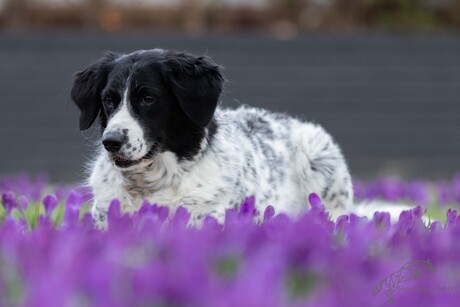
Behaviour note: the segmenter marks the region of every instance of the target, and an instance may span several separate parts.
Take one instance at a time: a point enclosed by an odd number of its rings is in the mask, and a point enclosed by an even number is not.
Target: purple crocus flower
[[[267,223],[270,219],[272,219],[275,214],[275,210],[273,206],[267,206],[265,209],[263,217],[263,222]]]
[[[447,213],[446,214],[446,227],[452,227],[456,225],[457,221],[457,210],[448,209]]]
[[[391,224],[390,214],[387,212],[375,212],[374,215],[373,220],[378,228],[383,229],[384,229],[390,226]]]
[[[65,202],[66,207],[71,206],[76,207],[80,207],[84,202],[84,195],[75,190],[70,190],[70,192],[69,192]]]
[[[10,192],[6,192],[2,193],[2,201],[8,214],[13,210],[11,209],[17,208],[16,196],[14,193]]]
[[[190,214],[187,209],[186,210],[183,206],[179,206],[176,210],[170,222],[171,223],[171,227],[178,228],[184,228],[186,227],[188,223],[190,218]]]
[[[70,228],[74,228],[78,226],[80,211],[78,207],[70,206],[69,206],[65,208],[65,209],[63,217],[62,226],[65,227]]]
[[[35,229],[28,229],[24,216],[8,215],[0,220],[0,305],[11,306],[107,306],[178,305],[201,306],[386,306],[391,292],[393,301],[392,306],[411,305],[456,306],[460,298],[460,265],[460,217],[455,209],[447,210],[445,228],[442,222],[433,222],[428,228],[422,220],[423,207],[418,207],[403,213],[397,223],[391,224],[388,213],[376,213],[371,220],[353,214],[340,216],[336,222],[331,221],[318,194],[308,195],[311,209],[295,218],[282,214],[275,214],[273,207],[267,207],[262,214],[257,212],[255,199],[250,197],[237,209],[228,210],[222,225],[213,217],[205,215],[201,227],[190,226],[190,213],[182,206],[170,214],[168,208],[144,202],[138,212],[132,215],[122,214],[120,202],[114,200],[109,208],[108,217],[109,226],[107,232],[93,228],[90,214],[82,204],[88,200],[78,190],[70,187],[57,198],[54,193],[44,198],[42,203],[57,204],[58,200],[65,200],[65,210],[62,225],[52,225],[49,214],[38,217]],[[422,184],[394,180],[373,185],[362,183],[361,194],[382,198],[411,199],[423,206]],[[17,193],[15,187],[1,200],[9,202],[13,200],[23,208],[37,204],[19,204],[28,199],[28,193]],[[425,287],[423,293],[403,287]],[[21,181],[20,186],[32,189],[31,184]],[[400,282],[395,289],[389,287],[395,282]],[[401,282],[398,275],[410,278]],[[449,290],[435,289],[449,286]],[[401,274],[402,267],[408,269]]]
[[[121,208],[121,204],[119,200],[118,199],[114,199],[111,203],[108,210],[107,217],[109,229],[110,232],[114,232],[115,233],[120,231],[124,231],[126,229],[130,229],[132,226],[132,222],[130,216],[127,214],[123,214]]]
[[[309,196],[309,202],[312,207],[312,209],[317,210],[322,210],[324,209],[324,205],[322,203],[320,198],[317,194],[313,193],[312,192]]]
[[[22,195],[18,197],[17,202],[17,203],[21,210],[26,210],[28,206],[28,201],[26,197],[27,196]]]
[[[53,195],[46,195],[43,199],[43,201],[42,202],[45,208],[46,215],[50,215],[58,204],[58,202],[57,198]]]
[[[239,215],[240,216],[248,216],[252,218],[252,217],[256,216],[257,212],[255,205],[255,201],[256,201],[254,196],[250,196],[245,199],[240,208]]]

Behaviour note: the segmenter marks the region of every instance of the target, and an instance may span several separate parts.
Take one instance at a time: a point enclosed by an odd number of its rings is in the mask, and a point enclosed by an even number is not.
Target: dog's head
[[[223,78],[219,67],[209,57],[156,49],[145,51],[139,51],[125,55],[108,53],[99,60],[75,75],[71,96],[81,111],[80,122],[80,130],[87,130],[99,116],[102,132],[102,143],[109,156],[117,167],[126,169],[136,165],[145,165],[158,153],[164,151],[172,151],[181,159],[191,157],[198,152],[214,113],[222,88]]]

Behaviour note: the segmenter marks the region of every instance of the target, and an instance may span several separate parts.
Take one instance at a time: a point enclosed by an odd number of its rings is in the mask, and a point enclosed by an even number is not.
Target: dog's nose
[[[105,133],[103,136],[102,143],[106,150],[113,153],[118,151],[122,146],[124,142],[125,138],[125,137],[121,132],[113,131],[111,132]]]

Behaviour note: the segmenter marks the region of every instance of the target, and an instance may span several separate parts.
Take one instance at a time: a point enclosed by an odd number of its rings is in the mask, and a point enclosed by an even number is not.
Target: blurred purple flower
[[[74,228],[78,227],[79,217],[80,211],[78,207],[70,206],[69,206],[65,208],[65,209],[63,217],[62,226],[68,228]]]
[[[257,211],[256,200],[249,196],[238,209],[228,209],[222,225],[214,217],[204,216],[202,226],[197,228],[189,226],[190,213],[182,206],[170,215],[168,208],[144,202],[138,212],[132,215],[122,214],[120,202],[114,199],[108,211],[108,231],[99,231],[93,227],[90,212],[83,213],[82,204],[88,201],[91,194],[67,187],[59,193],[44,196],[43,203],[49,214],[59,201],[65,201],[62,226],[52,225],[50,214],[38,217],[36,228],[29,229],[23,217],[6,216],[0,226],[0,305],[45,306],[133,306],[152,305],[225,306],[378,306],[388,304],[384,288],[377,296],[372,296],[372,288],[382,280],[412,260],[430,259],[434,270],[419,273],[419,280],[411,280],[413,286],[448,287],[460,288],[460,280],[458,260],[460,256],[460,218],[456,210],[447,210],[446,228],[439,222],[434,222],[427,228],[422,220],[423,206],[402,213],[398,222],[391,225],[388,213],[379,212],[370,220],[353,214],[340,216],[335,223],[330,220],[320,197],[316,194],[308,195],[311,209],[294,219],[284,214],[276,214],[272,206],[267,207],[263,213]],[[367,197],[410,199],[422,206],[425,202],[424,183],[389,180],[375,185],[358,184],[359,195]],[[425,292],[423,297],[419,292],[398,290],[394,294],[394,305],[409,305],[456,306],[460,298],[459,291]],[[28,193],[17,194],[14,190],[2,191],[2,202],[27,207]],[[21,186],[33,189],[28,182],[20,182]],[[448,187],[455,189],[453,181]]]
[[[28,206],[28,202],[27,198],[23,195],[22,195],[18,197],[17,201],[18,205],[21,209],[22,210],[26,210]]]
[[[374,215],[373,220],[376,226],[380,229],[385,229],[391,225],[390,214],[387,212],[375,212]]]
[[[309,196],[309,202],[312,207],[312,209],[321,210],[325,209],[324,208],[324,206],[322,203],[320,198],[317,194],[313,193],[312,192]]]
[[[240,208],[239,215],[242,216],[247,215],[251,217],[253,217],[255,216],[257,211],[255,207],[255,198],[254,196],[250,196],[245,199]]]
[[[47,195],[44,197],[42,202],[45,208],[46,215],[50,215],[58,204],[58,201],[56,197],[52,195]]]
[[[116,232],[123,231],[132,227],[132,221],[130,216],[126,213],[122,213],[120,201],[118,199],[114,199],[111,203],[108,210],[107,217],[108,225],[110,232]]]
[[[185,228],[187,225],[190,218],[190,214],[187,209],[182,206],[181,206],[177,208],[171,220],[171,226],[175,228]]]
[[[84,202],[84,196],[80,193],[74,190],[71,190],[68,194],[68,195],[65,202],[66,206],[66,207],[71,206],[76,207],[80,207]]]
[[[382,199],[390,202],[407,201],[414,203],[417,205],[426,206],[429,202],[429,185],[427,182],[419,181],[406,182],[398,179],[386,178],[366,183],[359,181],[354,181],[354,195],[357,200],[367,200]]]
[[[446,214],[446,225],[447,227],[451,227],[455,225],[457,221],[456,220],[457,216],[457,212],[456,210],[448,209],[447,213]]]
[[[345,228],[349,221],[349,216],[347,215],[342,215],[337,218],[337,219],[335,227],[336,227],[336,231],[342,232],[346,229]]]
[[[265,209],[263,217],[263,222],[267,222],[271,219],[272,219],[275,214],[275,210],[273,206],[267,206]]]
[[[0,192],[12,192],[17,195],[23,195],[27,197],[31,202],[37,202],[42,195],[44,190],[48,183],[47,176],[43,174],[36,176],[34,180],[29,176],[25,175],[9,177],[0,178]]]
[[[16,200],[16,195],[12,192],[5,192],[3,193],[2,194],[2,200],[8,215],[12,210],[13,209],[18,207]]]

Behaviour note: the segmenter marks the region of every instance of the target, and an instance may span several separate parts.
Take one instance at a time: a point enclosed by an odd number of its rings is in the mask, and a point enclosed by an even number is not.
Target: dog
[[[321,126],[281,114],[244,106],[234,109],[224,109],[218,105],[224,82],[221,67],[207,56],[198,56],[183,52],[158,49],[151,49],[121,55],[109,52],[85,69],[75,74],[71,97],[81,112],[79,122],[81,131],[88,129],[96,122],[100,125],[102,137],[96,159],[91,163],[89,180],[94,196],[92,215],[97,225],[104,228],[109,205],[114,198],[120,199],[122,212],[135,213],[144,201],[169,206],[172,213],[178,206],[183,206],[190,212],[192,223],[200,223],[206,215],[214,216],[218,221],[223,221],[226,210],[239,207],[247,196],[255,196],[258,216],[270,204],[277,212],[295,216],[307,210],[309,193],[316,193],[321,197],[327,210],[336,216],[351,211],[353,196],[351,176],[342,152],[336,142]]]

